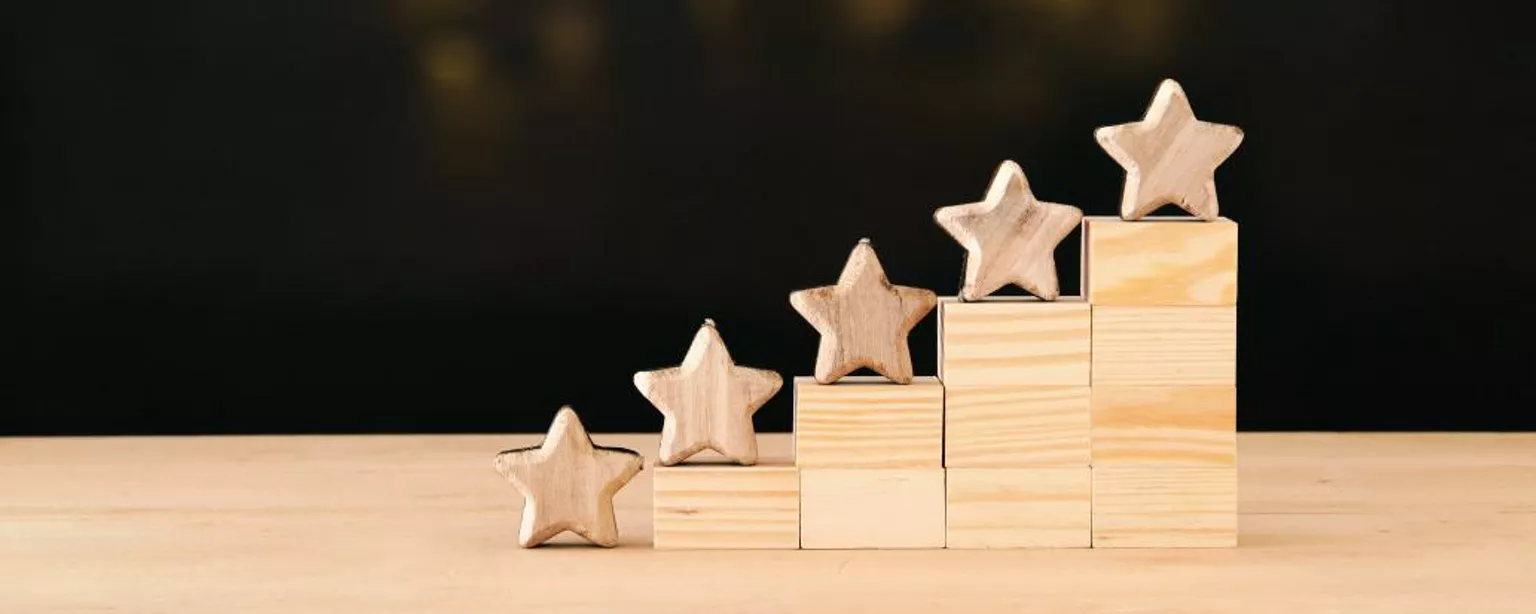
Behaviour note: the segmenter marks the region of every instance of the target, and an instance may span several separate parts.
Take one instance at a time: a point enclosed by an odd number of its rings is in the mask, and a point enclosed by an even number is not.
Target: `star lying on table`
[[[539,446],[501,451],[495,456],[494,466],[525,498],[518,544],[526,548],[536,546],[562,532],[570,531],[601,547],[617,546],[618,532],[612,501],[614,495],[643,469],[643,457],[633,450],[595,446],[574,410],[567,406],[558,411],[544,440]]]

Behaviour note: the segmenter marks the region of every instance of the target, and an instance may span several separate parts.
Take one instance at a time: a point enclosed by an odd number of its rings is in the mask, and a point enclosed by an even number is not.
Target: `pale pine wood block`
[[[947,509],[946,518],[947,548],[958,549],[1048,548],[1088,548],[1091,543],[1091,518],[1092,484],[1091,469],[1082,467],[1023,468],[946,468]]]
[[[904,549],[943,548],[945,543],[945,468],[853,469],[802,468],[800,472],[801,486],[801,547],[807,549]]]
[[[658,549],[795,549],[799,547],[800,498],[798,469],[787,461],[746,466],[728,464],[656,466],[653,473],[654,547]]]
[[[1006,297],[965,303],[957,298],[943,298],[939,305],[939,377],[945,385],[1019,384],[1081,386],[1090,384],[1091,306],[1080,297],[1063,297],[1055,301],[1044,301],[1034,297]]]
[[[1236,423],[1237,389],[1231,386],[1172,386],[1150,387],[1094,386],[1091,393],[1092,466],[1172,466],[1176,467],[1233,466],[1236,460]]]
[[[1237,473],[1235,467],[1093,467],[1093,548],[1161,548],[1232,547],[1237,545]]]
[[[1093,309],[1092,358],[1092,385],[1165,386],[1233,386],[1236,382],[1237,315],[1235,306],[1221,307],[1104,307],[1095,305]]]
[[[945,385],[944,465],[948,468],[963,467],[1045,467],[1050,466],[1087,467],[1090,462],[1090,388],[1086,386],[961,386]]]
[[[799,467],[874,468],[943,467],[944,388],[935,376],[916,377],[911,384],[897,384],[877,376],[846,377],[834,384],[818,384],[812,377],[796,377],[794,383],[796,462]]]
[[[1238,224],[1226,217],[1207,222],[1185,217],[1152,216],[1138,221],[1127,221],[1111,216],[1090,216],[1083,220],[1085,295],[1093,305],[1235,305],[1237,301]]]

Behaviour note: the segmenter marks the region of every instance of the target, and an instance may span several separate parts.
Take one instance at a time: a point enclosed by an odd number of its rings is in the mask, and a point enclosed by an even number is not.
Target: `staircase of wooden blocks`
[[[795,459],[765,466],[689,465],[657,468],[655,478],[656,548],[942,548],[1215,547],[1236,546],[1236,302],[1237,224],[1228,220],[1090,217],[1082,221],[1085,296],[1047,301],[1032,297],[944,298],[938,302],[939,374],[900,384],[879,376],[846,377],[826,385],[804,376],[793,380]]]

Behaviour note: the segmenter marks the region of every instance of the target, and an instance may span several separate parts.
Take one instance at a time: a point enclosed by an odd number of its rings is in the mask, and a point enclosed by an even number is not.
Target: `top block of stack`
[[[1224,217],[1209,221],[1177,216],[1150,216],[1133,222],[1110,216],[1088,216],[1083,219],[1083,265],[1086,272],[1086,298],[1094,306],[1235,306],[1237,301],[1238,224]]]

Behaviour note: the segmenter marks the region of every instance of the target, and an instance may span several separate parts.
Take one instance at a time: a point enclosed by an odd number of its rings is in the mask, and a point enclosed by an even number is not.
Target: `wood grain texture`
[[[1238,224],[1225,218],[1207,222],[1156,216],[1132,223],[1111,217],[1092,216],[1084,219],[1084,260],[1086,297],[1096,306],[1175,306],[1196,305],[1229,306],[1238,303]]]
[[[1148,387],[1094,386],[1091,393],[1092,439],[1092,463],[1094,467],[1113,466],[1233,466],[1236,461],[1236,419],[1237,391],[1235,387],[1168,386]]]
[[[758,409],[776,394],[782,386],[782,376],[771,370],[744,367],[735,365],[713,320],[707,319],[696,333],[681,366],[636,373],[633,379],[635,387],[664,415],[661,446],[657,462],[663,465],[674,465],[708,448],[739,464],[751,465],[757,462],[757,449],[753,418]]]
[[[1050,303],[1027,297],[966,302],[951,297],[939,300],[939,336],[938,364],[939,378],[947,385],[1011,384],[1085,386],[1090,384],[1091,306],[1080,297],[1063,297]]]
[[[821,334],[814,376],[819,383],[830,384],[860,369],[867,368],[895,383],[909,384],[914,378],[908,338],[912,328],[935,308],[938,296],[931,290],[891,284],[868,238],[862,239],[852,251],[836,284],[795,291],[789,297],[791,306]]]
[[[1237,470],[1232,467],[1097,467],[1093,467],[1093,548],[1211,548],[1236,547],[1238,543]]]
[[[1186,94],[1176,81],[1169,79],[1161,82],[1142,121],[1097,128],[1094,134],[1100,145],[1126,172],[1121,204],[1121,216],[1128,220],[1136,220],[1166,205],[1174,205],[1201,220],[1213,220],[1220,214],[1214,177],[1217,168],[1236,151],[1244,137],[1243,131],[1235,126],[1205,122],[1196,118]]]
[[[949,468],[969,467],[1088,467],[1090,460],[1090,388],[1086,386],[959,386],[945,385],[944,465]]]
[[[801,547],[807,549],[898,549],[943,548],[945,541],[945,470],[940,468],[874,469],[830,469],[801,467]]]
[[[661,549],[795,549],[799,547],[799,471],[788,461],[746,467],[723,465],[686,465],[657,467],[654,471],[654,547]]]
[[[1055,248],[1079,225],[1084,213],[1075,206],[1042,201],[1035,197],[1022,170],[1016,162],[1009,160],[1000,164],[983,199],[977,202],[943,207],[934,212],[935,222],[967,251],[960,297],[968,301],[979,300],[1008,285],[1015,285],[1045,301],[1055,300],[1059,295],[1059,283],[1054,257]]]
[[[1091,544],[1091,471],[1087,466],[1042,468],[946,468],[947,510],[947,548],[959,549],[1059,548],[1088,548]]]
[[[675,614],[679,612],[863,612],[931,614],[938,608],[968,613],[1067,612],[1186,612],[1408,614],[1529,611],[1536,598],[1531,559],[1536,540],[1536,433],[1268,433],[1240,432],[1240,547],[1217,550],[1117,549],[1078,550],[746,551],[672,551],[651,549],[654,470],[643,471],[614,497],[620,548],[518,548],[515,529],[523,505],[499,477],[485,470],[487,449],[537,445],[543,434],[0,438],[0,612],[34,614],[94,612],[289,614],[459,614],[494,607],[561,614]],[[595,442],[655,453],[659,435],[598,433]],[[760,465],[793,451],[790,434],[759,433]],[[550,540],[550,546],[584,542],[566,533]]]
[[[1095,306],[1093,310],[1092,355],[1092,386],[1236,386],[1236,307],[1157,307]]]
[[[915,378],[909,385],[897,385],[872,376],[852,376],[836,384],[819,384],[813,378],[801,376],[794,379],[794,420],[797,464],[801,467],[874,468],[941,467],[943,462],[944,388],[936,377],[928,376]]]
[[[525,498],[518,543],[524,548],[537,546],[562,532],[569,531],[599,546],[612,547],[617,545],[619,536],[612,503],[613,495],[643,469],[643,457],[630,449],[595,446],[574,410],[563,406],[556,414],[545,440],[537,446],[504,450],[495,456],[493,465]]]

